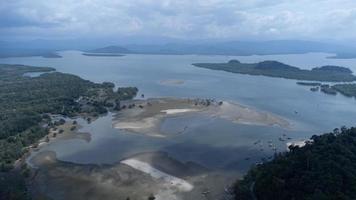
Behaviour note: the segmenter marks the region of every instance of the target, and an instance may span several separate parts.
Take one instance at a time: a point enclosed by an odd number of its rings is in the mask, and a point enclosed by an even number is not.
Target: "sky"
[[[356,0],[224,0],[0,0],[0,40],[13,39],[39,39],[96,38],[137,36],[148,37],[164,37],[191,40],[199,39],[230,40],[261,40],[284,39],[331,40],[351,40],[356,41]]]

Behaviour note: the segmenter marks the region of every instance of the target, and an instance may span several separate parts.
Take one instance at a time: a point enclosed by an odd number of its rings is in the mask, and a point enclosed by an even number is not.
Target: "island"
[[[345,96],[350,97],[356,97],[356,85],[355,83],[349,84],[337,84],[332,86],[333,89]]]
[[[291,79],[299,80],[316,81],[341,82],[351,82],[356,80],[356,76],[353,75],[351,70],[347,68],[338,66],[327,66],[317,67],[310,70],[301,69],[297,67],[292,66],[276,61],[265,61],[257,63],[242,63],[237,60],[231,60],[226,63],[194,63],[193,66],[214,70],[219,70],[234,73],[253,75],[260,75],[264,76]]]
[[[336,128],[333,132],[324,134],[319,136],[313,135],[310,140],[306,141],[301,145],[293,145],[289,146],[289,151],[275,155],[273,160],[260,164],[252,168],[243,179],[236,182],[234,190],[236,200],[243,200],[258,199],[262,200],[277,199],[355,199],[356,169],[356,163],[354,162],[356,155],[355,143],[356,139],[356,128],[351,128],[341,127],[340,129]]]
[[[85,52],[88,53],[97,53],[114,54],[122,54],[131,53],[133,52],[128,49],[124,47],[112,45],[113,46],[107,46],[102,48],[92,49]]]
[[[82,55],[86,56],[101,57],[120,57],[125,56],[121,54],[107,53],[82,53]]]
[[[123,47],[119,46],[114,46],[114,45],[112,46],[108,46],[101,48],[94,49],[88,50],[82,53],[82,55],[86,56],[103,57],[120,57],[124,56],[123,54],[133,53],[131,51]]]
[[[345,83],[332,85],[319,83],[320,82],[297,82],[297,84],[303,86],[307,86],[311,87],[310,90],[314,92],[319,91],[319,87],[320,89],[320,91],[326,94],[335,95],[336,95],[339,93],[347,97],[356,97],[356,84],[354,83]]]

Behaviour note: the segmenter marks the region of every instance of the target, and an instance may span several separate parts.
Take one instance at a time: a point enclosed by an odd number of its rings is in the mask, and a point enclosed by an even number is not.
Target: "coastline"
[[[31,163],[29,161],[33,155],[34,152],[38,152],[41,148],[54,142],[59,140],[63,140],[80,139],[89,142],[91,141],[91,137],[90,133],[84,132],[79,132],[79,129],[81,129],[81,125],[77,124],[73,125],[73,122],[80,117],[76,117],[78,118],[65,118],[67,119],[64,124],[59,125],[53,128],[50,128],[47,135],[46,135],[40,139],[35,143],[27,147],[26,148],[27,152],[22,156],[14,162],[14,169],[19,169],[24,165],[30,165],[31,168],[33,168]],[[75,125],[75,129],[70,129]]]

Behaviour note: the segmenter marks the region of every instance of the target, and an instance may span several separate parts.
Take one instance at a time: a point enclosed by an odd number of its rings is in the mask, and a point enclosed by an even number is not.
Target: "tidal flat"
[[[218,101],[213,99],[165,98],[151,98],[153,99],[128,101],[124,105],[124,109],[118,113],[114,122],[114,128],[121,129],[131,132],[140,133],[156,137],[165,137],[161,130],[161,125],[165,118],[179,116],[186,114],[197,113],[207,117],[218,118],[222,118],[231,121],[235,123],[256,125],[273,126],[275,125],[284,128],[289,128],[290,126],[288,121],[276,115],[266,112],[261,111],[241,105],[236,102]],[[185,126],[182,128],[182,132],[189,127]]]

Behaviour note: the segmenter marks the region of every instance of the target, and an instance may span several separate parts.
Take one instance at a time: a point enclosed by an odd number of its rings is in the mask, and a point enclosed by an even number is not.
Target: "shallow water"
[[[59,159],[79,163],[114,163],[125,157],[141,152],[159,150],[168,152],[174,157],[184,161],[194,161],[211,168],[224,169],[243,169],[265,157],[270,156],[274,151],[268,147],[267,141],[272,140],[279,150],[285,150],[285,141],[278,141],[283,133],[294,139],[308,138],[312,135],[330,131],[334,128],[344,125],[351,126],[356,123],[356,100],[339,95],[335,96],[310,92],[308,87],[298,86],[295,80],[235,74],[221,71],[214,71],[195,67],[190,64],[197,62],[225,62],[231,59],[237,59],[243,62],[254,62],[266,60],[276,60],[303,68],[310,68],[328,64],[348,67],[356,71],[356,59],[326,59],[327,54],[319,53],[296,55],[247,56],[243,57],[233,56],[166,55],[127,55],[123,57],[90,57],[81,55],[81,52],[73,51],[60,52],[63,58],[46,58],[36,57],[0,59],[0,63],[12,63],[53,67],[62,72],[71,73],[96,82],[110,81],[119,86],[135,86],[147,97],[197,97],[236,101],[249,106],[276,114],[289,120],[292,125],[292,130],[285,130],[275,127],[256,126],[235,124],[225,120],[206,118],[200,116],[192,115],[166,119],[161,129],[171,136],[167,138],[154,138],[137,134],[127,133],[112,128],[111,116],[105,116],[88,125],[84,125],[82,130],[92,133],[92,141],[88,143],[80,140],[75,140],[51,143],[46,149],[56,151]],[[161,84],[160,80],[184,80],[184,84]],[[256,140],[263,142],[255,145]],[[186,131],[181,129],[187,125]]]

